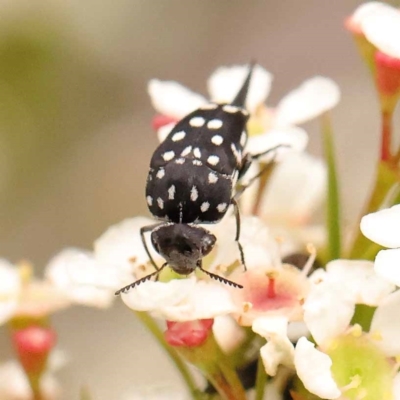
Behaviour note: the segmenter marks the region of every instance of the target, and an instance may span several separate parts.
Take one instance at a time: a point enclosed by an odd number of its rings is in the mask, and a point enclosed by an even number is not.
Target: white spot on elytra
[[[222,203],[217,206],[217,210],[222,213],[223,212],[225,211],[227,207],[227,203]]]
[[[217,104],[211,103],[207,103],[209,104],[205,104],[199,108],[202,110],[210,110],[215,109],[219,106]]]
[[[244,147],[246,143],[247,139],[247,133],[244,131],[243,131],[240,138],[240,143],[242,147]]]
[[[198,197],[198,191],[196,187],[197,186],[193,186],[191,189],[190,199],[193,201],[196,201]]]
[[[148,196],[146,197],[147,203],[149,206],[152,206],[153,202],[153,198],[150,196]]]
[[[156,176],[158,179],[162,179],[165,175],[165,171],[164,169],[160,169],[157,173]]]
[[[160,197],[158,198],[157,199],[157,203],[160,209],[163,209],[164,207],[164,202]]]
[[[173,159],[175,155],[174,151],[169,151],[165,152],[162,156],[165,161],[169,161]]]
[[[204,164],[199,160],[196,159],[192,161],[193,165],[200,166],[201,166]]]
[[[168,199],[173,200],[175,195],[175,192],[176,190],[174,185],[172,185],[168,190]]]
[[[178,164],[183,164],[185,163],[185,159],[183,158],[179,158],[175,160],[175,163]]]
[[[215,155],[212,155],[208,157],[207,162],[212,165],[214,165],[214,166],[218,164],[220,159],[219,158],[219,157]]]
[[[217,129],[221,128],[223,124],[222,120],[218,119],[212,119],[214,120],[210,120],[207,124],[207,127],[210,129]]]
[[[187,147],[182,151],[181,156],[185,157],[186,156],[192,151],[192,146],[189,146]]]
[[[189,124],[193,127],[202,127],[204,125],[205,121],[206,120],[202,117],[194,117],[190,119]]]
[[[203,202],[200,207],[200,209],[202,212],[206,212],[209,208],[210,207],[210,203],[208,202]]]
[[[187,134],[183,131],[178,131],[180,132],[176,132],[172,137],[172,141],[176,142],[182,140],[186,135]]]
[[[216,145],[218,146],[222,144],[223,142],[223,137],[219,135],[216,135],[212,137],[211,142]]]
[[[208,182],[211,184],[213,184],[217,182],[218,180],[218,176],[214,173],[210,172],[212,173],[209,173],[208,178]]]
[[[224,107],[223,105],[223,110],[228,113],[235,113],[239,111],[241,109],[237,107],[232,105],[225,105]]]
[[[249,112],[247,110],[243,109],[241,109],[242,114],[246,116],[250,115],[249,114]]]
[[[201,153],[199,148],[195,148],[193,151],[194,156],[197,158],[201,158]]]

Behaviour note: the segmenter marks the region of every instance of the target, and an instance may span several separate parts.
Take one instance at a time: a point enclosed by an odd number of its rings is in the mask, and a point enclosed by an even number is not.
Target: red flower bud
[[[381,95],[388,96],[400,95],[400,59],[392,57],[379,51],[377,51],[375,55],[376,69],[376,76],[377,86]]]
[[[21,364],[28,375],[40,375],[45,369],[48,355],[55,345],[56,341],[56,334],[52,329],[38,326],[32,326],[15,331],[11,336]]]
[[[170,346],[185,347],[194,347],[202,345],[208,337],[213,325],[214,321],[213,319],[204,319],[202,320],[198,320],[181,322],[167,321],[167,329],[164,334],[165,339]]]

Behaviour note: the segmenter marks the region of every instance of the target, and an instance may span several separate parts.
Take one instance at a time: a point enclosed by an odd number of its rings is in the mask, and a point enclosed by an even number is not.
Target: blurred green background
[[[0,0],[0,255],[15,262],[23,258],[31,260],[40,270],[52,255],[67,246],[91,247],[93,242],[108,226],[130,216],[147,213],[144,197],[144,184],[150,157],[157,141],[150,125],[153,112],[146,90],[147,81],[153,77],[177,80],[204,94],[207,76],[220,64],[244,63],[254,59],[273,73],[275,78],[269,104],[274,105],[283,95],[309,77],[323,74],[337,81],[342,90],[342,101],[333,114],[346,221],[351,221],[365,194],[372,176],[379,137],[379,120],[374,90],[367,71],[359,58],[351,36],[344,29],[343,20],[362,2],[353,0],[289,0],[285,1],[193,0],[113,0]],[[59,329],[60,346],[68,352],[71,362],[61,373],[66,399],[76,398],[81,384],[89,385],[97,400],[118,399],[139,385],[176,380],[176,376],[168,362],[128,311],[119,304],[107,313],[77,307],[55,317],[55,326]],[[311,135],[310,152],[320,154],[318,123],[306,125]]]

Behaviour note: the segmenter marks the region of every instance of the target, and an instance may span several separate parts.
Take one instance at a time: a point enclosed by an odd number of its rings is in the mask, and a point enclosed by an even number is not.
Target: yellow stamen
[[[362,383],[362,379],[359,374],[354,376],[349,379],[351,380],[349,384],[343,387],[342,386],[342,391],[344,392],[349,390],[358,388],[361,384]]]
[[[244,302],[243,305],[243,312],[245,312],[245,313],[251,310],[253,306],[254,305],[250,302]]]
[[[16,265],[20,276],[21,281],[23,284],[27,284],[32,280],[33,274],[33,265],[29,262],[26,260],[22,260]]]

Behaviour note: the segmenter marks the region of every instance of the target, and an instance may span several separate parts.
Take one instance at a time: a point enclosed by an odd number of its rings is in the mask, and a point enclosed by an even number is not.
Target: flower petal
[[[394,400],[400,400],[400,373],[397,373],[394,378],[393,381],[393,390]]]
[[[389,282],[390,282],[397,286],[400,286],[400,249],[391,249],[389,250],[381,250],[377,255],[375,261],[375,270],[378,275]]]
[[[289,155],[291,156],[294,152],[300,152],[304,150],[308,143],[308,135],[304,129],[297,127],[285,127],[287,128],[278,129],[278,128],[270,130],[263,134],[255,136],[250,136],[246,147],[246,151],[254,155],[263,153],[278,146],[283,146],[275,151],[268,152],[265,156],[260,156],[259,161],[268,162],[272,160],[279,161]]]
[[[20,278],[17,269],[10,263],[4,259],[0,259],[0,325],[7,321],[13,314],[16,310],[21,287]]]
[[[361,25],[363,21],[367,16],[376,12],[376,11],[380,12],[379,11],[382,7],[386,7],[391,8],[391,7],[387,5],[380,2],[372,1],[371,1],[360,5],[360,6],[356,8],[356,9],[350,18],[353,25],[357,27]]]
[[[277,165],[262,196],[260,204],[260,215],[268,220],[297,225],[306,223],[314,214],[317,208],[322,205],[327,183],[327,174],[325,162],[306,153],[300,153],[291,155]]]
[[[152,225],[156,221],[143,217],[137,217],[124,220],[117,224],[110,227],[95,241],[94,248],[94,252],[96,260],[104,264],[115,265],[124,272],[135,272],[138,268],[147,264],[150,262],[141,239],[140,232],[140,228],[147,225]],[[149,250],[152,255],[155,262],[162,262],[162,258],[155,252],[148,240],[148,246]]]
[[[62,251],[53,258],[49,263],[46,269],[45,275],[55,286],[59,288],[74,302],[90,306],[105,307],[110,306],[114,298],[114,291],[122,286],[123,279],[118,273],[118,269],[113,266],[106,265],[96,262],[92,254],[76,249],[70,248]]]
[[[157,136],[160,143],[163,142],[172,130],[175,127],[176,123],[170,123],[166,125],[165,125],[157,130]]]
[[[173,321],[185,321],[207,319],[213,318],[217,316],[231,314],[236,308],[230,294],[226,286],[222,286],[220,283],[203,281],[197,281],[196,284],[190,292],[190,294],[185,300],[178,305],[174,306],[165,305],[162,310],[163,316],[167,319]]]
[[[400,58],[400,12],[398,9],[382,3],[380,5],[376,4],[374,7],[373,12],[369,12],[364,15],[361,21],[361,29],[368,40],[382,52],[394,58]]]
[[[383,246],[391,248],[400,247],[400,205],[395,205],[390,208],[378,211],[367,215],[363,217],[360,224],[360,228],[363,234],[369,239]]]
[[[186,299],[194,288],[196,281],[194,277],[189,279],[180,279],[172,280],[166,283],[150,281],[145,284],[137,286],[135,289],[121,295],[123,301],[128,307],[136,311],[159,311],[165,306],[173,306],[181,303]]]
[[[240,66],[236,65],[236,66],[218,68],[211,76],[208,81],[208,89],[212,100],[216,102],[227,103],[232,102],[242,85],[247,75],[249,66]],[[254,111],[256,107],[264,103],[270,91],[272,79],[272,75],[258,64],[254,69],[252,78],[250,84],[246,102],[246,107],[250,112]]]
[[[295,349],[294,361],[297,373],[307,390],[324,399],[335,399],[340,397],[341,393],[332,376],[331,369],[332,362],[329,356],[316,349],[314,345],[304,337],[301,337],[298,342]]]
[[[261,357],[267,374],[271,376],[275,376],[279,365],[282,364],[289,367],[293,366],[294,348],[287,335],[288,320],[286,317],[276,316],[257,318],[253,323],[252,328],[254,332],[266,338],[267,342],[260,350]]]
[[[148,85],[148,92],[150,96],[153,107],[160,113],[170,117],[180,119],[198,108],[208,101],[202,96],[188,89],[182,85],[174,81],[162,81],[155,79],[151,79]]]
[[[216,340],[218,344],[225,354],[228,354],[238,347],[246,338],[246,333],[244,329],[240,326],[237,323],[231,316],[225,315],[215,317],[213,327],[213,333]]]
[[[197,281],[195,277],[186,279],[174,280],[167,283],[157,282],[148,282],[144,285],[141,285],[127,293],[122,295],[122,299],[128,307],[138,311],[149,311],[154,315],[172,321],[189,321],[199,319],[207,319],[212,318],[218,315],[224,315],[232,312],[235,308],[227,289],[216,282]]]
[[[376,344],[384,351],[387,356],[400,356],[400,343],[399,339],[400,335],[400,315],[399,311],[400,307],[400,291],[396,291],[388,296],[377,308],[372,319],[370,331],[373,337],[378,337]]]
[[[351,293],[344,291],[342,286],[327,280],[316,284],[312,288],[303,306],[304,312],[304,320],[313,337],[318,344],[322,344],[344,332],[350,323],[355,309],[355,302]]]
[[[317,76],[306,81],[297,88],[284,97],[277,106],[275,124],[278,127],[300,124],[316,117],[336,106],[340,99],[340,92],[339,88],[335,82],[328,78]]]
[[[335,260],[328,263],[326,268],[328,272],[327,278],[334,282],[344,290],[353,295],[354,302],[371,306],[376,306],[389,294],[395,289],[395,286],[375,273],[374,266],[372,262],[360,260]],[[400,253],[399,260],[400,262]]]

